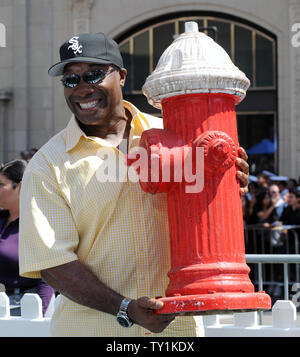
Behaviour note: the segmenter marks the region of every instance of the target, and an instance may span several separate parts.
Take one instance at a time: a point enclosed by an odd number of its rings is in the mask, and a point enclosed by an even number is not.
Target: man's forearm
[[[116,315],[119,309],[120,304],[123,298],[124,297],[108,287],[97,278],[94,273],[78,260],[62,265],[47,269],[42,271],[42,278],[51,286],[56,290],[71,300],[77,303],[93,309],[101,311],[114,315]]]
[[[111,314],[116,315],[119,310],[121,302],[124,297],[107,286],[103,283],[83,264],[78,259],[76,261],[48,269],[42,271],[42,278],[51,286],[65,296],[77,303],[88,307],[97,310]],[[153,298],[142,297],[137,299],[132,300],[128,307],[128,313],[133,322],[153,332],[161,332],[174,320],[175,316],[171,314],[167,315],[158,315],[153,311],[162,308],[163,304],[162,302]]]

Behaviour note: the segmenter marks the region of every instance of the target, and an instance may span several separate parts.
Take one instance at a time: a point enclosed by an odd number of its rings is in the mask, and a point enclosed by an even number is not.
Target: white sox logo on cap
[[[73,50],[74,54],[81,53],[82,53],[82,45],[79,45],[78,39],[80,38],[77,36],[75,36],[73,37],[68,41],[71,45],[67,48],[69,49],[70,48]]]
[[[61,61],[51,66],[48,71],[49,75],[54,76],[63,75],[65,66],[69,63],[74,62],[80,62],[102,64],[113,64],[119,68],[123,68],[123,61],[118,44],[112,39],[108,37],[102,32],[94,34],[87,33],[74,35],[63,43],[60,47],[59,53]]]

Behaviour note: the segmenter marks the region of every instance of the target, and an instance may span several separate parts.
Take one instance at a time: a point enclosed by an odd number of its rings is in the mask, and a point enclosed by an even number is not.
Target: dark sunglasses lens
[[[88,83],[93,84],[97,83],[103,79],[105,77],[106,73],[105,71],[101,70],[97,70],[95,71],[86,73],[85,75],[84,73],[83,79]]]
[[[61,79],[62,84],[66,87],[68,88],[72,88],[76,87],[79,83],[80,81],[80,77],[78,75],[74,74],[71,75]]]

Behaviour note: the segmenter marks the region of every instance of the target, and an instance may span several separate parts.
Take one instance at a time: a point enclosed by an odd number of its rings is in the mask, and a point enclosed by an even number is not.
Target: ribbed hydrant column
[[[249,269],[245,262],[245,258],[242,211],[239,187],[236,177],[236,167],[234,163],[237,156],[238,143],[235,123],[234,98],[225,94],[188,94],[162,100],[164,122],[168,128],[183,136],[184,142],[190,142],[204,148],[204,185],[201,192],[191,193],[186,192],[187,185],[182,184],[168,193],[168,212],[171,242],[171,248],[172,268],[169,274],[170,284],[166,293],[168,297],[178,293],[185,295],[205,293],[209,291],[219,291],[253,292],[253,286],[248,277]],[[198,131],[202,127],[204,131]]]
[[[231,310],[240,311],[270,308],[270,297],[263,292],[255,293],[253,285],[249,279],[249,270],[245,260],[243,221],[239,184],[236,177],[237,169],[235,163],[239,148],[236,119],[235,105],[243,99],[250,84],[245,75],[234,66],[226,52],[210,38],[199,31],[196,23],[188,22],[184,33],[177,38],[163,54],[154,72],[147,78],[143,91],[152,105],[162,109],[164,130],[150,130],[143,133],[140,145],[149,150],[154,148],[159,153],[162,167],[167,153],[173,155],[172,168],[180,164],[185,165],[187,161],[186,149],[190,149],[193,156],[191,163],[193,173],[199,169],[197,165],[202,156],[197,157],[197,148],[201,148],[204,156],[203,185],[200,190],[195,189],[195,182],[187,182],[184,178],[179,182],[175,182],[173,175],[169,183],[164,183],[160,174],[160,180],[157,184],[141,182],[142,189],[151,193],[168,192],[168,212],[171,253],[171,269],[169,273],[170,282],[163,300],[165,304],[160,313],[196,314],[203,313],[213,313]]]

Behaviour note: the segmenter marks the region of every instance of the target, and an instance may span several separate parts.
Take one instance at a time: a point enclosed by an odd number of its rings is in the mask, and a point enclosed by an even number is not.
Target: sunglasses
[[[64,87],[69,88],[74,88],[78,86],[80,82],[80,81],[82,77],[82,80],[89,84],[96,84],[102,81],[106,76],[115,71],[119,70],[119,68],[117,67],[111,67],[110,69],[102,70],[104,69],[99,69],[92,71],[85,72],[82,76],[73,73],[73,74],[67,76],[62,78],[61,81]]]

